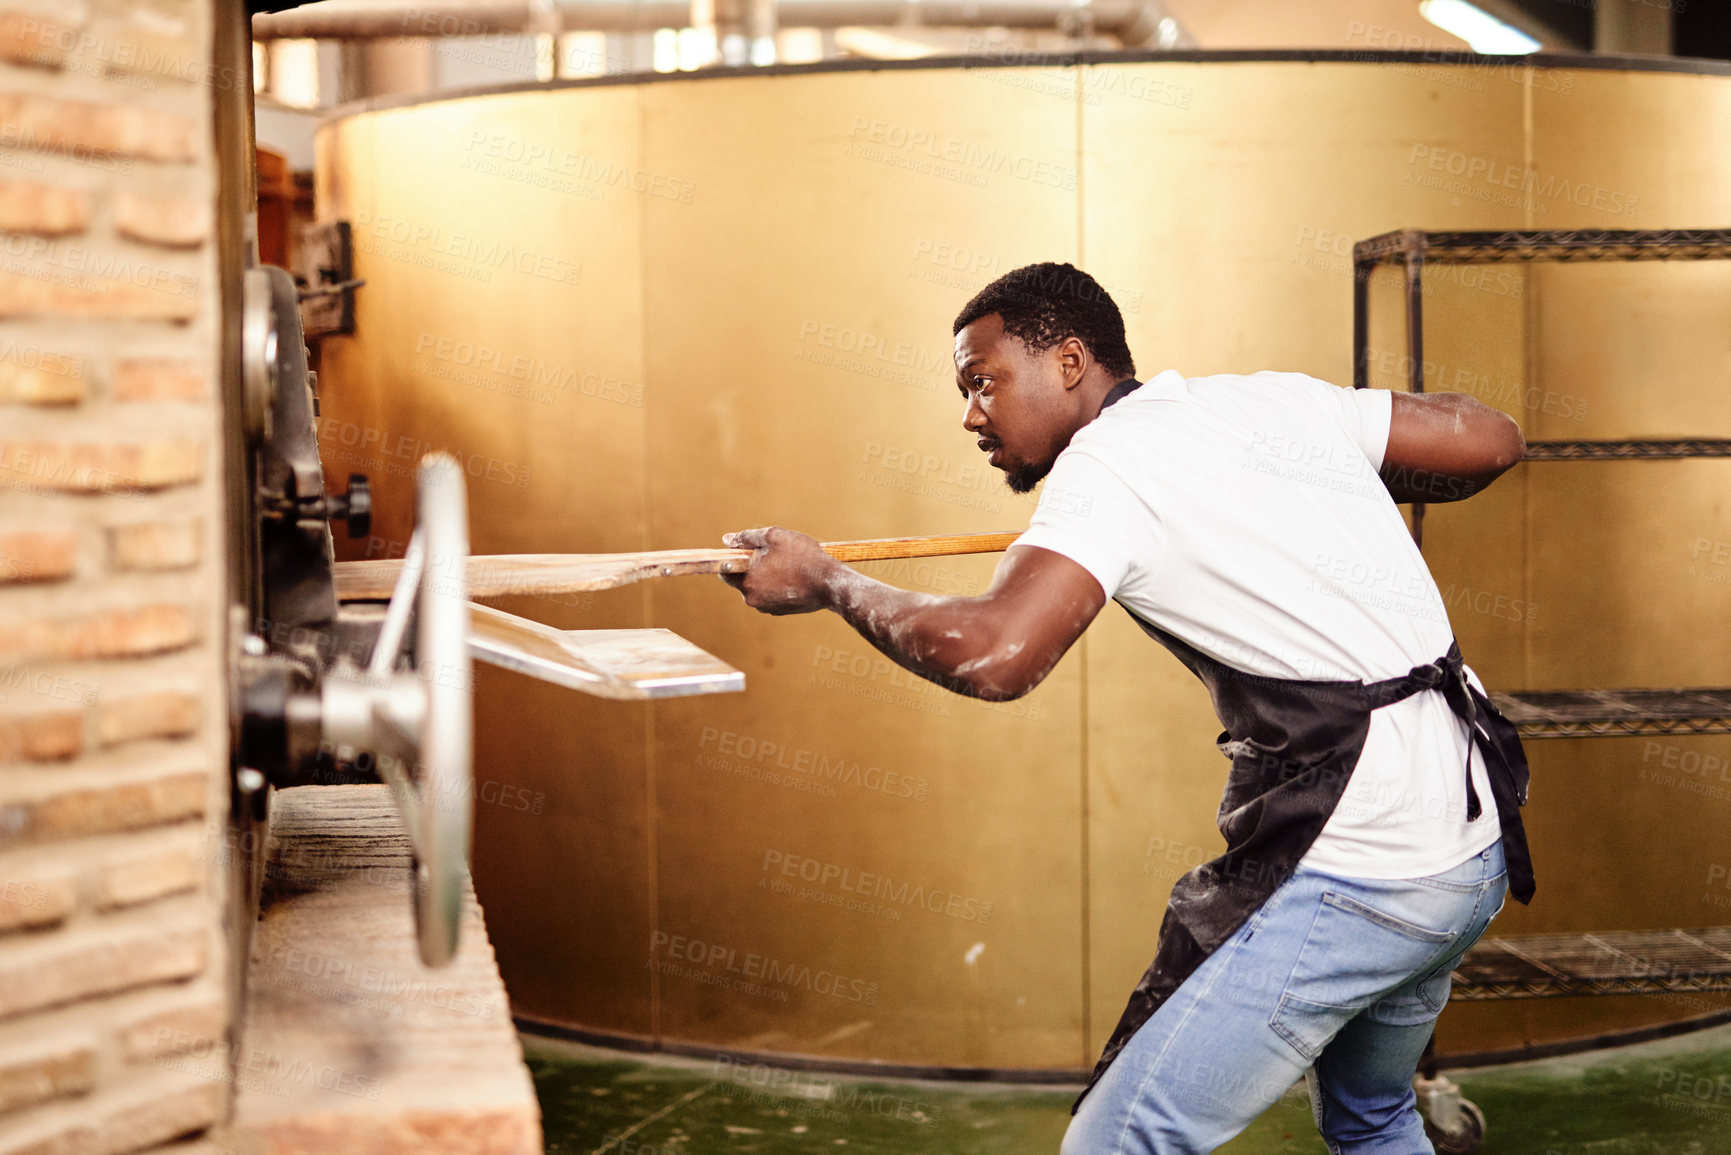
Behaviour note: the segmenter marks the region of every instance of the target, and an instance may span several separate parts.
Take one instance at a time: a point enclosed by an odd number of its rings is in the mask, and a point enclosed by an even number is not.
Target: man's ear
[[[1077,336],[1066,337],[1057,347],[1057,351],[1065,390],[1073,389],[1081,383],[1092,360],[1086,345]]]

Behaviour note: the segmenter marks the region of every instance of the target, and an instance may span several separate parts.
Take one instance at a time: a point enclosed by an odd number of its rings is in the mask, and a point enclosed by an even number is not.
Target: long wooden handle
[[[469,598],[486,598],[516,595],[547,596],[612,589],[651,577],[742,572],[749,567],[753,549],[719,548],[611,554],[550,554],[484,555],[469,557],[466,569]],[[1019,532],[972,535],[913,537],[822,543],[827,554],[845,562],[1000,552],[1014,542]],[[336,592],[342,601],[388,600],[402,565],[401,560],[341,561],[335,565]]]
[[[894,538],[822,543],[822,548],[834,559],[845,562],[1002,552],[1020,536],[1019,532],[967,535]]]

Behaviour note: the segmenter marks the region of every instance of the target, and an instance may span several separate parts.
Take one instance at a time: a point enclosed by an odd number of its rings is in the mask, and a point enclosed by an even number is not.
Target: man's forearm
[[[830,557],[814,538],[775,526],[724,534],[726,544],[756,550],[747,571],[721,575],[745,596],[747,604],[767,614],[790,614],[832,609],[890,660],[955,693],[995,701],[1019,698],[1040,684],[1095,616],[1107,600],[1097,578],[1063,554],[1031,546],[1011,545],[995,572],[990,588],[976,597],[945,597],[902,590],[866,577]]]
[[[1482,491],[1504,471],[1484,472],[1468,475],[1441,472],[1405,466],[1392,466],[1382,471],[1381,478],[1395,503],[1421,503],[1434,504],[1464,500]]]
[[[903,667],[951,691],[971,697],[996,700],[1018,697],[1027,691],[1008,673],[993,636],[995,631],[976,598],[939,596],[904,590],[876,581],[838,562],[826,575],[822,586],[824,605],[838,614],[878,650]]]

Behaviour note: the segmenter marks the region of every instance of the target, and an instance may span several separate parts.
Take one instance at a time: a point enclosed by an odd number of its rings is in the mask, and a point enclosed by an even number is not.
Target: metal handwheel
[[[468,554],[467,507],[463,473],[454,458],[440,452],[423,458],[417,474],[417,524],[366,670],[341,659],[329,672],[321,688],[326,737],[338,745],[342,761],[370,753],[380,778],[390,785],[409,835],[413,874],[413,901],[420,958],[430,967],[448,964],[458,945],[472,829],[472,717],[466,569]],[[415,630],[412,656],[403,649],[411,621]]]
[[[408,830],[417,952],[427,966],[446,965],[457,951],[468,891],[473,815],[471,665],[474,658],[586,693],[628,701],[741,690],[744,674],[665,629],[561,630],[469,602],[466,476],[455,458],[440,452],[423,457],[417,475],[415,530],[395,580],[366,597],[340,598],[331,523],[343,525],[351,542],[369,534],[372,502],[366,478],[351,473],[347,494],[328,492],[317,437],[320,402],[300,320],[295,282],[285,270],[267,266],[248,270],[243,283],[240,409],[247,453],[236,458],[250,502],[245,538],[236,550],[236,570],[248,576],[246,597],[230,605],[230,719],[233,810],[247,827],[245,846],[265,846],[272,793],[282,788],[385,782]],[[246,868],[255,904],[263,890],[264,858],[248,850]]]

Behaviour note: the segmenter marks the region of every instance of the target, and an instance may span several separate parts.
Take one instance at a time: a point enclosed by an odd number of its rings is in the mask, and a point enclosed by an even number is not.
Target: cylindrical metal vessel
[[[1352,241],[1396,228],[1717,227],[1731,220],[1731,76],[1723,69],[1593,61],[1267,55],[797,69],[543,86],[345,112],[319,131],[318,214],[355,227],[358,332],[323,343],[323,448],[330,471],[373,473],[376,537],[347,555],[400,553],[408,538],[411,470],[423,451],[450,448],[468,468],[475,553],[624,550],[712,545],[729,529],[780,523],[830,539],[1021,528],[1032,500],[1008,495],[962,429],[948,323],[975,289],[1023,262],[1068,259],[1095,274],[1120,302],[1142,375],[1291,369],[1350,383]],[[587,699],[490,669],[478,675],[475,876],[517,1014],[540,1023],[663,1042],[929,1066],[1073,1070],[1090,1066],[1148,961],[1171,880],[1220,848],[1212,823],[1226,769],[1204,690],[1112,606],[1031,697],[993,707],[950,696],[895,669],[833,616],[761,617],[716,579],[679,578],[594,596],[507,599],[502,608],[570,628],[655,624],[675,630],[747,671],[746,693],[644,707]],[[1470,503],[1430,507],[1424,544],[1467,659],[1491,689],[1731,684],[1721,625],[1731,604],[1731,462],[1527,463]],[[1433,269],[1425,296],[1431,388],[1471,392],[1519,418],[1529,440],[1731,433],[1731,268],[1703,264]],[[1731,741],[1721,737],[1529,742],[1538,900],[1503,912],[1496,933],[1712,925],[1731,921]],[[1441,1051],[1482,1051],[1685,1018],[1724,1006],[1717,996],[1666,996],[1457,1005],[1442,1017]],[[1398,277],[1390,273],[1373,292],[1373,381],[1396,387],[1406,378]],[[995,558],[868,565],[887,580],[941,594],[983,590]]]

